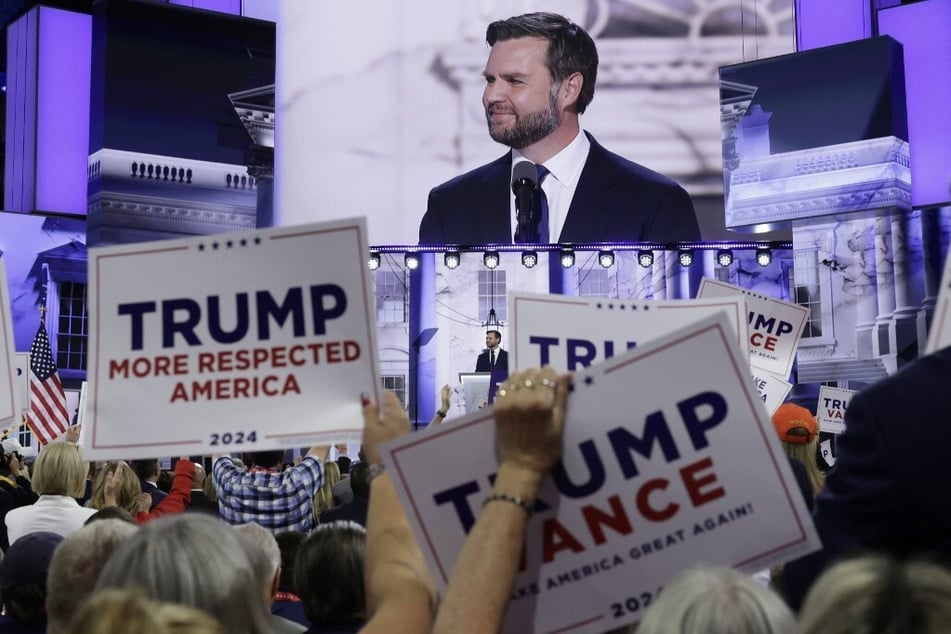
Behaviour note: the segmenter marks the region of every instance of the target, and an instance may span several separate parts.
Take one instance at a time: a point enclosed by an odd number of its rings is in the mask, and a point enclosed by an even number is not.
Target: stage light
[[[420,261],[418,253],[406,253],[404,257],[404,263],[405,267],[409,270],[415,270],[419,267]]]
[[[524,267],[529,269],[533,268],[537,265],[538,259],[538,253],[535,251],[524,251],[521,255],[521,261]]]
[[[653,264],[654,260],[654,256],[652,251],[648,250],[643,250],[638,252],[637,258],[640,265],[645,268],[650,268]]]
[[[615,257],[613,251],[607,250],[601,250],[598,255],[598,260],[600,264],[603,268],[609,268],[614,265]]]
[[[570,268],[574,265],[575,261],[575,254],[573,250],[569,248],[565,248],[560,250],[560,263],[563,268]]]
[[[763,267],[767,266],[771,263],[772,259],[771,249],[764,247],[756,249],[756,260],[759,265]]]
[[[718,250],[716,256],[718,264],[723,267],[727,267],[731,265],[734,258],[732,250],[728,249],[722,249]]]
[[[678,258],[679,262],[682,267],[688,267],[692,265],[693,261],[693,253],[691,250],[683,249],[678,252]]]
[[[499,264],[500,258],[499,252],[495,251],[486,251],[483,256],[483,260],[485,267],[489,269],[493,269],[497,268]]]
[[[381,260],[379,253],[371,252],[369,255],[367,263],[368,269],[374,271],[380,268]]]
[[[447,251],[444,255],[444,263],[447,269],[455,269],[459,266],[461,259],[461,255],[459,251]]]

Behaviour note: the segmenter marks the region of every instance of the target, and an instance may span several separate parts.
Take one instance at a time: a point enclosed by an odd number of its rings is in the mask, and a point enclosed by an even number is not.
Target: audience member
[[[148,510],[153,510],[164,498],[168,494],[159,488],[157,483],[160,475],[160,463],[158,459],[132,460],[129,465],[137,478],[139,480],[141,491],[149,495],[151,499],[151,503]]]
[[[114,519],[129,523],[133,525],[137,525],[134,517],[126,510],[117,506],[107,506],[90,515],[84,523],[84,526],[101,520]]]
[[[348,521],[322,524],[311,533],[300,547],[295,564],[295,582],[306,614],[313,626],[307,633],[332,633],[339,634],[357,632],[365,622],[366,609],[364,579],[364,563],[366,532],[364,526]]]
[[[330,445],[312,447],[298,465],[285,471],[280,468],[284,454],[283,450],[258,452],[249,454],[252,464],[250,469],[238,468],[229,456],[218,456],[213,465],[213,481],[218,501],[220,517],[230,524],[257,523],[275,533],[287,530],[298,530],[309,531],[314,523],[312,510],[314,494],[323,482],[322,462],[327,461]]]
[[[433,625],[436,597],[432,582],[388,474],[374,466],[373,495],[369,510],[366,561],[367,604],[369,619],[364,633],[385,632],[402,627],[408,631],[453,632],[471,630],[474,623],[483,631],[498,631],[513,587],[525,538],[526,527],[541,481],[561,455],[569,376],[558,376],[551,368],[516,373],[499,389],[494,410],[499,465],[493,489],[463,545]],[[379,462],[379,443],[408,432],[409,421],[394,395],[386,392],[382,415],[369,403],[364,408],[364,448],[371,463]]]
[[[207,478],[204,468],[199,464],[195,462],[195,471],[193,477],[190,498],[186,511],[193,512],[203,512],[218,516],[218,506],[217,501],[210,498],[205,492],[204,485]]]
[[[303,610],[303,605],[298,594],[294,581],[295,571],[295,559],[300,546],[308,535],[302,531],[284,531],[275,535],[281,554],[281,565],[282,571],[279,588],[271,608],[272,613],[309,627],[310,623]]]
[[[47,581],[50,564],[54,552],[64,538],[61,534],[45,531],[39,531],[27,534],[14,541],[6,552],[0,565],[0,592],[2,596],[5,620],[0,620],[0,632],[46,632],[46,616]]]
[[[817,499],[813,519],[824,549],[820,552],[785,564],[786,599],[797,610],[811,583],[826,565],[851,554],[873,551],[903,559],[925,555],[945,561],[951,559],[951,502],[942,487],[947,478],[945,451],[947,444],[935,416],[948,408],[947,385],[951,376],[951,348],[946,348],[910,363],[896,373],[852,396],[845,414],[845,428],[836,441],[836,464],[826,474],[824,486]]]
[[[350,469],[352,462],[347,456],[340,456],[337,460],[337,465],[340,469],[340,478],[334,486],[333,491],[333,503],[330,507],[339,506],[353,500],[353,490],[350,486]],[[361,447],[359,455],[363,456],[363,450]],[[345,458],[342,464],[340,458]],[[361,456],[360,462],[364,462]]]
[[[338,521],[352,521],[362,526],[366,526],[369,497],[369,464],[362,462],[352,466],[350,480],[354,498],[349,502],[324,511],[319,515],[320,523],[326,523]]]
[[[436,411],[428,426],[434,426],[439,424],[445,420],[452,406],[451,401],[452,387],[448,384],[444,384],[440,391],[440,407]]]
[[[338,464],[335,462],[327,462],[324,466],[324,479],[322,484],[315,494],[314,501],[313,510],[315,522],[319,521],[320,514],[334,506],[334,488],[341,478]]]
[[[160,472],[155,485],[163,492],[167,494],[170,492],[174,477],[174,471],[162,469]]]
[[[271,532],[257,524],[252,523],[233,527],[255,548],[264,556],[256,558],[255,567],[255,572],[268,608],[272,607],[279,587],[282,574],[280,549],[274,536]],[[298,634],[308,629],[301,624],[276,615],[271,611],[271,624],[274,634]]]
[[[37,494],[33,491],[32,486],[22,453],[22,446],[15,438],[5,438],[0,445],[0,549],[5,550],[9,545],[5,522],[5,516],[11,509],[34,504],[38,498]]]
[[[818,465],[816,452],[819,433],[819,425],[812,413],[807,408],[791,403],[784,403],[773,413],[772,420],[775,428],[787,455],[798,461],[805,467],[814,499],[822,489],[824,476]]]
[[[69,625],[83,602],[91,595],[100,573],[111,555],[119,545],[137,531],[135,524],[118,519],[103,519],[85,526],[65,539],[55,552],[50,563],[46,605],[48,613],[48,634],[66,634],[70,632]]]
[[[204,610],[219,620],[228,634],[265,634],[270,631],[270,617],[255,574],[257,560],[264,556],[236,532],[218,520],[203,514],[178,514],[160,518],[144,525],[118,548],[100,574],[95,590],[139,586],[148,598],[158,601],[184,604]]]
[[[172,603],[161,603],[145,598],[139,590],[133,588],[102,591],[93,596],[80,610],[70,628],[71,634],[126,634],[131,631],[140,634],[226,634],[222,624],[207,613],[191,607]]]
[[[410,429],[409,419],[398,398],[392,392],[384,392],[381,407],[364,398],[363,406],[364,428],[363,437],[363,451],[377,475],[371,479],[372,499],[368,511],[365,562],[365,584],[368,621],[363,634],[388,634],[395,631],[416,632],[431,632],[437,597],[433,582],[388,473],[378,468],[380,461],[379,445],[386,441],[408,433]]]
[[[16,508],[8,512],[5,521],[9,539],[11,544],[24,535],[39,531],[49,531],[57,533],[65,537],[81,528],[87,518],[94,513],[95,509],[80,507],[76,500],[84,493],[87,467],[83,461],[78,447],[70,442],[53,442],[44,447],[34,463],[33,490],[40,496],[35,504]]]
[[[951,631],[951,571],[934,563],[923,561],[900,562],[886,556],[867,556],[841,562],[830,568],[818,579],[808,594],[801,612],[798,633],[803,634],[844,634],[889,633],[941,634]]]
[[[175,469],[175,478],[170,492],[154,507],[147,502],[152,498],[141,490],[139,480],[129,467],[124,462],[110,463],[97,474],[91,505],[96,509],[111,506],[117,506],[126,510],[133,515],[138,525],[165,515],[184,512],[190,500],[192,483],[195,464],[186,457],[182,457],[177,461]]]
[[[792,634],[795,630],[795,617],[779,596],[756,582],[749,576],[727,567],[705,567],[686,571],[669,582],[646,610],[636,630],[637,634],[704,634],[708,632],[728,632],[732,634]]]
[[[340,470],[340,479],[333,489],[333,506],[337,506],[352,501],[353,495],[350,479],[350,473],[352,461],[349,457],[345,456],[339,456],[336,462]]]

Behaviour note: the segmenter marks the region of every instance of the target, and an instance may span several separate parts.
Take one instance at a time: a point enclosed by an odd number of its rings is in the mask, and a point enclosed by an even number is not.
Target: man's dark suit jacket
[[[320,524],[329,523],[335,521],[354,521],[362,526],[366,527],[367,514],[368,510],[368,497],[360,495],[354,495],[353,501],[331,508],[320,513],[319,520]]]
[[[607,150],[588,133],[591,145],[558,242],[573,243],[612,241],[636,241],[665,243],[700,240],[700,231],[691,199],[685,190],[672,180]],[[512,244],[511,209],[511,151],[499,159],[453,179],[430,191],[427,210],[419,227],[419,244]]]
[[[489,350],[486,350],[478,356],[475,372],[489,372],[493,370],[493,368],[490,364]],[[507,371],[507,352],[499,348],[494,369]]]
[[[824,548],[822,553],[788,563],[784,572],[789,603],[797,609],[810,585],[825,566],[837,558],[858,551],[878,551],[900,558],[924,554],[945,564],[951,563],[951,477],[948,456],[951,451],[951,428],[947,420],[951,405],[951,347],[914,361],[896,374],[877,383],[852,397],[845,416],[845,430],[836,440],[836,463],[827,475],[813,515]]]

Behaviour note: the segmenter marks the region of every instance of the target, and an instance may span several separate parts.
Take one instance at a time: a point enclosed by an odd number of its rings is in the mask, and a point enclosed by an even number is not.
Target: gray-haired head
[[[703,567],[684,572],[669,583],[647,610],[637,630],[637,634],[705,634],[709,632],[730,632],[734,634],[792,634],[795,629],[795,617],[779,596],[747,575],[727,567]]]
[[[229,633],[248,634],[263,634],[270,631],[270,615],[262,594],[256,573],[264,555],[229,526],[220,521],[202,514],[179,514],[152,520],[120,546],[101,573],[95,590],[135,586],[141,588],[149,598],[160,601],[184,604],[204,610],[217,618]]]
[[[264,588],[266,599],[271,600],[272,590],[276,591],[277,587],[275,583],[278,571],[281,567],[281,555],[280,548],[274,535],[268,530],[256,523],[249,523],[232,527],[237,531],[247,540],[251,547],[258,550],[262,556],[257,560],[256,573],[260,587]]]
[[[88,524],[66,538],[55,551],[50,566],[47,587],[47,603],[48,633],[55,634],[67,632],[70,622],[82,603],[90,596],[101,572],[110,557],[121,544],[138,530],[137,525],[118,519],[103,519]]]
[[[804,634],[857,634],[865,632],[936,634],[947,631],[951,622],[951,572],[936,563],[921,561],[900,562],[885,556],[867,556],[838,563],[826,571],[813,585],[800,612],[800,632]]]

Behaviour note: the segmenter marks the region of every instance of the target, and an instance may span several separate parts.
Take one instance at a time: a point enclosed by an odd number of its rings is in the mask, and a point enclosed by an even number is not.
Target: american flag
[[[42,445],[46,445],[66,432],[69,425],[69,418],[64,391],[58,375],[45,325],[41,323],[30,350],[30,410],[27,417],[27,424]]]

